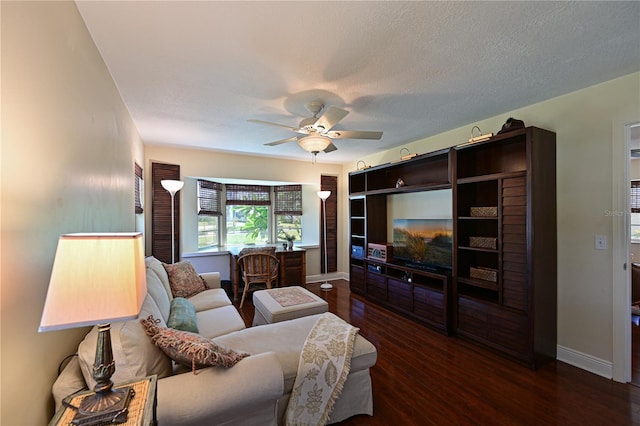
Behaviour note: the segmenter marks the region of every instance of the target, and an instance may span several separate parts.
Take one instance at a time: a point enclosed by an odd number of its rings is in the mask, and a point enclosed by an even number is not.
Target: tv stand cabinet
[[[469,340],[535,369],[545,362],[556,357],[557,324],[556,172],[555,133],[534,127],[527,127],[492,137],[487,141],[465,145],[418,156],[406,161],[391,163],[349,173],[350,231],[350,289],[370,300],[444,333]],[[432,273],[394,262],[392,258],[385,260],[367,258],[367,245],[371,243],[384,244],[388,242],[387,195],[450,188],[453,192],[453,265],[449,274]]]

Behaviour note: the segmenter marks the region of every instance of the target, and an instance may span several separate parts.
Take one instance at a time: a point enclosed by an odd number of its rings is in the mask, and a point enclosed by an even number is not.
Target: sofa
[[[219,273],[200,273],[205,289],[188,298],[195,308],[198,334],[212,341],[221,347],[249,355],[230,368],[216,367],[201,368],[196,371],[172,361],[165,353],[152,343],[140,320],[153,316],[161,327],[165,327],[170,317],[174,291],[164,265],[154,257],[147,257],[146,262],[147,294],[137,319],[111,324],[112,345],[116,368],[112,381],[117,384],[157,374],[157,420],[160,425],[282,425],[288,402],[296,376],[300,354],[307,336],[320,315],[309,316],[276,323],[246,328],[244,321],[221,286]],[[335,423],[357,414],[373,415],[372,389],[369,369],[376,364],[377,350],[371,343],[358,334],[356,338],[347,379],[327,423]],[[79,345],[77,355],[65,367],[53,385],[53,394],[57,409],[65,397],[77,391],[91,389],[95,383],[90,375],[95,354],[97,330],[95,326]]]

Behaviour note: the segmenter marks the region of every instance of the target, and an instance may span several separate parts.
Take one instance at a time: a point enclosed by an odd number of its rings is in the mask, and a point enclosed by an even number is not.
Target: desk
[[[131,400],[129,407],[128,420],[121,426],[152,426],[156,424],[156,386],[157,376],[153,375],[136,381],[114,386],[114,388],[119,388],[125,386],[132,386],[135,392],[134,396]],[[65,426],[70,425],[76,411],[73,409],[63,405],[50,422],[48,426]],[[86,391],[73,394],[64,399],[64,403],[69,403],[75,406],[79,406],[83,398],[94,393],[91,391]]]
[[[277,249],[275,254],[279,261],[278,280],[277,287],[282,287],[294,285],[304,286],[306,283],[306,250],[294,247],[292,250],[284,249]],[[230,277],[232,282],[234,302],[239,300],[239,285],[242,281],[240,270],[237,262],[239,250],[230,252]]]

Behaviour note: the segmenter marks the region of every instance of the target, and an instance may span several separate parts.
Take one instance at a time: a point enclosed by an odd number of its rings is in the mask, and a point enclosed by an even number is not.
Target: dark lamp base
[[[77,413],[71,423],[77,426],[89,426],[107,423],[123,423],[127,421],[129,403],[135,392],[132,387],[127,387],[108,391],[96,393],[85,398],[81,403]]]

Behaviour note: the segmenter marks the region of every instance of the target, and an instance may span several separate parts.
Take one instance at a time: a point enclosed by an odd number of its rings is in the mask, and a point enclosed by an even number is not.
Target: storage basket
[[[497,206],[489,206],[487,207],[470,207],[470,216],[473,217],[496,217],[497,215]]]
[[[498,271],[494,269],[481,267],[475,268],[477,267],[470,267],[470,277],[475,279],[479,279],[496,283],[497,281],[497,275]]]
[[[469,236],[469,246],[475,248],[497,249],[497,238],[491,237],[481,237]]]

